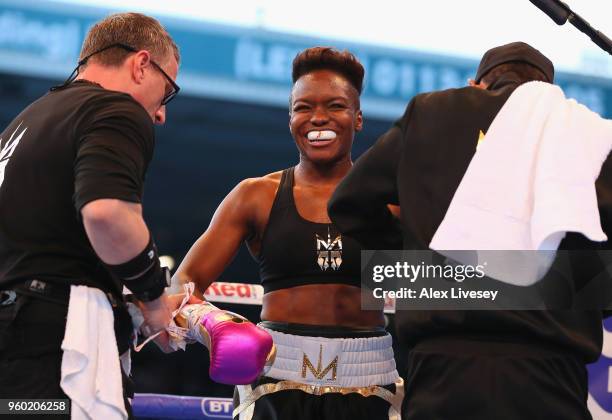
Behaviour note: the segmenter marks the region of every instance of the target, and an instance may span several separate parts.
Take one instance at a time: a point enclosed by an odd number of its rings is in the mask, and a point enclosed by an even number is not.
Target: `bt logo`
[[[201,404],[202,412],[207,416],[211,418],[231,419],[232,412],[233,406],[232,400],[228,398],[203,398]]]

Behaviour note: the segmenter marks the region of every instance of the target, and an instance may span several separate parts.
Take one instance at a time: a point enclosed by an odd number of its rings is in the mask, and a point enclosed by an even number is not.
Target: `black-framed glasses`
[[[102,52],[112,48],[121,48],[132,53],[138,52],[138,50],[126,44],[119,43],[115,43],[102,48],[88,55],[79,61],[76,67],[70,75],[62,85],[52,88],[52,90],[65,86],[73,82],[76,78],[78,76],[80,67],[84,65],[91,57]],[[170,92],[166,93],[161,102],[161,105],[166,105],[173,99],[174,99],[181,89],[161,67],[158,63],[151,59],[150,61],[155,67],[166,79],[172,88]]]

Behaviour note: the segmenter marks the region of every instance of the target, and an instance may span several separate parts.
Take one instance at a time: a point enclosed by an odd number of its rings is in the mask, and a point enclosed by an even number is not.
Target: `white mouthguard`
[[[337,134],[333,131],[329,130],[325,130],[323,131],[312,131],[308,132],[307,136],[308,140],[312,141],[313,140],[330,140],[335,138]]]

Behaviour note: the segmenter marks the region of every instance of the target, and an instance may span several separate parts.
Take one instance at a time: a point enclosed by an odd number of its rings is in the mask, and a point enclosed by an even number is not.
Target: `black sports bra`
[[[316,223],[305,220],[298,213],[293,196],[294,176],[294,167],[283,170],[280,184],[263,237],[261,249],[259,254],[260,276],[265,293],[276,290],[310,284],[345,284],[360,287],[360,246],[355,240],[340,234],[332,223]]]

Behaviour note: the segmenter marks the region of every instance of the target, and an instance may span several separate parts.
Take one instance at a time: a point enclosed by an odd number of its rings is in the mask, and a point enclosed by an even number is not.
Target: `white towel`
[[[606,120],[573,100],[566,99],[560,87],[541,82],[529,82],[516,89],[499,112],[472,160],[455,194],[443,221],[431,241],[430,248],[437,250],[514,250],[518,251],[547,250],[554,252],[510,252],[506,253],[478,252],[478,262],[496,259],[494,265],[489,261],[488,275],[511,284],[530,285],[539,280],[548,269],[554,258],[554,253],[567,231],[580,232],[593,241],[604,241],[608,239],[601,228],[594,183],[612,146],[612,121]]]
[[[65,337],[62,344],[63,356],[61,370],[61,387],[72,402],[72,419],[102,419],[107,420],[128,419],[124,404],[120,363],[114,328],[114,319],[111,306],[106,296],[101,290],[84,286],[71,286]]]

